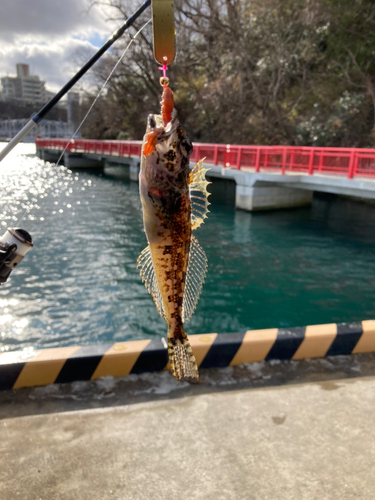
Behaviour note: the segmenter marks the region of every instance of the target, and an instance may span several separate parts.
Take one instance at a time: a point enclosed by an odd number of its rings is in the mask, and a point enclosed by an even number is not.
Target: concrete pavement
[[[105,499],[128,500],[204,500],[299,500],[372,499],[375,495],[375,430],[374,421],[375,399],[375,355],[359,355],[298,362],[257,363],[219,370],[203,370],[201,385],[176,384],[169,373],[146,374],[118,380],[109,378],[87,383],[83,382],[0,393],[0,499],[5,500],[20,498],[27,500],[101,500]]]

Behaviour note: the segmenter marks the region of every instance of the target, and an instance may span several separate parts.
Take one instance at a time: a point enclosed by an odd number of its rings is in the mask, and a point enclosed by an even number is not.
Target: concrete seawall
[[[360,322],[340,324],[312,325],[307,327],[252,330],[237,333],[189,335],[189,339],[196,358],[198,367],[202,369],[227,367],[256,362],[276,360],[298,360],[331,356],[375,352],[375,320],[368,320]],[[121,377],[131,374],[169,370],[166,341],[162,338],[107,344],[83,346],[73,346],[24,352],[12,352],[0,354],[0,389],[14,389],[60,383],[69,383],[81,380],[94,380],[105,376]]]

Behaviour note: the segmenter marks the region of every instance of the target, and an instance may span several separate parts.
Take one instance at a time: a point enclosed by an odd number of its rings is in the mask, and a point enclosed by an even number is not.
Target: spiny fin
[[[188,265],[186,274],[185,285],[182,308],[182,316],[183,322],[188,321],[192,316],[196,307],[201,292],[208,266],[206,254],[200,246],[198,241],[192,234],[191,238]]]
[[[198,379],[199,377],[198,369],[195,358],[188,339],[187,338],[185,333],[183,331],[183,336],[176,338],[175,337],[167,339],[168,347],[168,354],[172,373],[175,379],[179,381],[186,378],[193,378]]]
[[[162,298],[156,277],[152,260],[151,251],[148,245],[141,253],[138,258],[137,263],[137,268],[140,268],[140,274],[142,281],[145,285],[147,291],[151,294],[158,312],[165,320],[167,323],[167,318],[163,306]]]
[[[208,170],[203,167],[203,162],[205,158],[204,158],[198,162],[189,174],[189,190],[191,206],[191,218],[192,230],[194,230],[204,223],[204,219],[207,218],[208,208],[209,203],[207,197],[211,194],[206,190],[209,183],[205,178],[205,174]]]

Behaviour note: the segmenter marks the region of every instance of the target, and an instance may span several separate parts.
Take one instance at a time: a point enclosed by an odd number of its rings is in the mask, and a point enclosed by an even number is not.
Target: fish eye
[[[180,144],[181,152],[187,156],[189,156],[193,151],[193,147],[191,141],[188,139],[186,138],[182,140]]]
[[[148,117],[148,124],[151,128],[155,128],[156,126],[156,122],[154,117],[151,113]]]

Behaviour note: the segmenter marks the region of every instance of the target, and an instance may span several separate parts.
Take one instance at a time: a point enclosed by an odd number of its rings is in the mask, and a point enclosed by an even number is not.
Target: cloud
[[[105,29],[105,20],[99,9],[95,8],[88,10],[88,5],[87,0],[1,0],[0,7],[0,36],[3,40],[12,42],[20,35],[36,36],[41,37],[55,37],[61,35],[71,35],[78,32],[82,34],[95,30],[101,30]]]
[[[81,50],[90,53],[95,52],[95,47],[89,42],[84,41],[71,38],[61,38],[47,45],[43,43],[20,42],[13,48],[0,50],[0,75],[8,74],[14,77],[16,63],[21,62],[29,64],[31,74],[37,74],[42,80],[46,81],[46,86],[48,90],[56,91],[69,80],[69,79],[79,69],[79,65],[74,61],[74,57],[77,51]]]
[[[119,24],[105,22],[108,12],[102,8],[87,9],[87,0],[0,0],[0,77],[5,75],[14,76],[16,72],[15,64],[19,62],[29,64],[32,75],[36,74],[45,81],[48,90],[56,91],[67,82],[79,68],[75,55],[79,51],[83,51],[87,54],[95,51],[101,40],[105,41]]]

